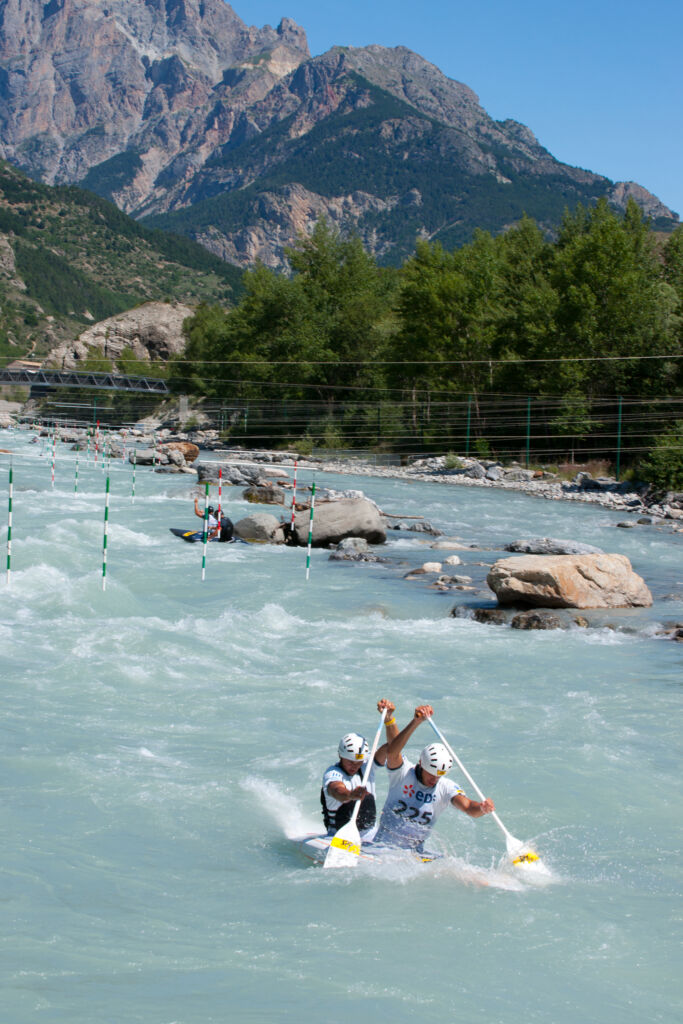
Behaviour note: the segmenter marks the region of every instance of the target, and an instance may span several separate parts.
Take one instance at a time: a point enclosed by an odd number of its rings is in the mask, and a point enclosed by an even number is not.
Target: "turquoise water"
[[[313,551],[311,579],[305,583],[305,551],[262,546],[210,545],[205,583],[201,581],[201,547],[172,538],[168,526],[193,527],[192,478],[137,471],[135,504],[131,503],[131,468],[112,464],[107,589],[100,585],[105,475],[80,459],[79,495],[73,494],[74,454],[59,449],[54,490],[50,485],[50,458],[24,436],[0,431],[0,447],[15,450],[11,584],[0,577],[2,820],[2,1021],[23,1022],[185,1024],[373,1019],[474,1024],[645,1024],[680,1020],[680,705],[683,647],[653,637],[658,622],[683,621],[683,537],[658,528],[614,529],[625,515],[494,491],[317,474],[319,484],[361,488],[387,512],[423,514],[442,530],[484,550],[462,552],[462,571],[480,583],[505,542],[524,536],[549,535],[582,540],[628,556],[656,595],[652,610],[612,613],[602,630],[526,633],[448,617],[455,602],[482,600],[469,592],[443,594],[401,576],[436,555],[418,535],[392,533],[387,567],[329,563],[327,551]],[[290,838],[319,829],[318,785],[344,731],[374,732],[379,696],[395,700],[400,724],[422,700],[433,703],[436,720],[513,835],[533,843],[553,876],[543,885],[507,866],[503,838],[492,820],[472,821],[455,812],[441,817],[434,838],[446,856],[435,865],[371,864],[354,871],[323,871],[304,862]],[[233,520],[251,510],[232,487],[223,500]],[[0,463],[0,519],[7,506],[7,456]],[[433,736],[425,725],[408,748],[414,754]]]

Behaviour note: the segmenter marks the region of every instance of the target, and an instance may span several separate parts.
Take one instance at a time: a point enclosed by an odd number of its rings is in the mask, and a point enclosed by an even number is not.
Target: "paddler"
[[[320,797],[324,822],[328,835],[333,835],[351,819],[354,801],[361,801],[357,820],[358,828],[362,838],[370,840],[376,825],[375,768],[384,766],[387,760],[388,745],[398,737],[398,728],[395,719],[395,706],[390,700],[380,699],[376,707],[380,713],[386,708],[385,728],[387,741],[377,749],[367,785],[363,787],[359,783],[365,769],[369,750],[366,738],[356,733],[346,733],[338,744],[338,761],[327,769],[323,776]]]
[[[389,789],[374,841],[375,846],[392,846],[423,852],[423,846],[439,816],[448,806],[452,806],[473,818],[479,818],[495,810],[494,803],[489,799],[478,801],[470,800],[455,782],[444,777],[453,765],[452,757],[442,743],[431,743],[422,750],[417,765],[405,757],[402,752],[407,742],[419,725],[434,713],[430,704],[416,707],[413,719],[389,743],[386,755],[386,762],[389,775]]]
[[[208,539],[210,540],[219,535],[220,531],[220,525],[216,516],[216,509],[212,506],[208,506],[207,513],[208,511],[207,521]],[[198,499],[194,498],[194,512],[199,518],[204,519],[204,512],[199,508]]]

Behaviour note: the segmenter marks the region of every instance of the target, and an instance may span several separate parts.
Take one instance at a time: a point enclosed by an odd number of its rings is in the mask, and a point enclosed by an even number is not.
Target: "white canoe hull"
[[[324,863],[331,841],[332,836],[310,834],[305,836],[293,839],[300,853],[310,861],[320,864]],[[428,863],[441,858],[440,854],[426,852],[422,854],[405,851],[390,851],[386,848],[376,847],[365,848],[374,849],[374,853],[366,852],[361,848],[360,860],[367,862],[376,862],[381,859],[382,851],[385,856],[407,853],[410,858],[414,858],[424,863]]]
[[[331,841],[332,836],[324,835],[309,834],[305,836],[294,839],[293,841],[297,846],[301,854],[312,862],[322,864],[325,860]],[[361,850],[360,859],[368,862],[376,860],[377,858]]]

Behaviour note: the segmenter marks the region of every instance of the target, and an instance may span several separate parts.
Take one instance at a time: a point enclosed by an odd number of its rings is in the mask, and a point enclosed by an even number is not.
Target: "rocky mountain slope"
[[[344,228],[357,230],[369,248],[387,262],[397,262],[413,248],[416,236],[435,238],[450,246],[466,240],[477,226],[498,232],[527,212],[551,231],[566,207],[606,194],[620,208],[631,194],[659,228],[672,227],[678,218],[639,185],[618,182],[557,162],[521,123],[491,120],[472,91],[406,48],[337,48],[311,59],[303,30],[285,18],[276,29],[249,27],[221,0],[0,0],[0,154],[47,182],[80,182],[136,217],[154,217],[153,223],[186,233],[223,258],[245,265],[257,258],[279,266],[283,247],[323,215]]]

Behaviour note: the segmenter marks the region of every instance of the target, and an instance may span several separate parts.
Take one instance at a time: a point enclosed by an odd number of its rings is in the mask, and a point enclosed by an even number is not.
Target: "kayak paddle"
[[[356,822],[362,800],[356,800],[350,820],[337,831],[331,841],[323,866],[323,868],[356,866],[360,855],[362,842]],[[366,768],[361,781],[361,786],[365,787],[374,763],[374,758],[379,742],[381,732],[387,712],[383,708],[380,723],[369,756]]]
[[[528,845],[511,835],[495,811],[492,811],[491,816],[504,834],[508,856],[514,866],[525,869],[532,868],[539,868],[546,870],[537,853],[531,849]],[[481,801],[486,798],[430,716],[428,720],[430,725],[450,754],[475,791]]]

